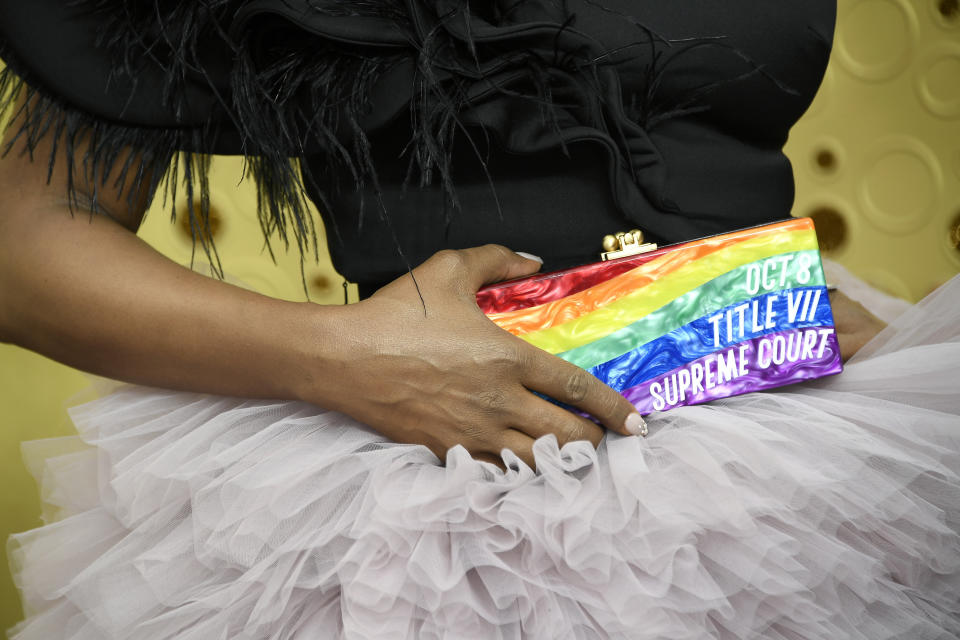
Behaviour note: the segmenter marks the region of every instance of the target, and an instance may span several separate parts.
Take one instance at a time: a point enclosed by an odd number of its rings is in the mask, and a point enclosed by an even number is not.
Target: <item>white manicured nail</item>
[[[645,437],[648,433],[648,428],[646,423],[639,413],[631,413],[626,419],[625,424],[625,428],[627,432],[633,435],[641,436]]]
[[[529,253],[518,251],[514,252],[520,256],[527,259],[535,261],[543,265],[543,259],[538,256]]]

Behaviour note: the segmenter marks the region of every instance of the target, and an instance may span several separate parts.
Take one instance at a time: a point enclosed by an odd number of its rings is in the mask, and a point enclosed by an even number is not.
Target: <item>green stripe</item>
[[[738,267],[791,252],[817,249],[816,236],[811,229],[750,239],[698,258],[689,260],[683,266],[668,273],[658,275],[654,281],[644,286],[637,287],[605,305],[556,325],[522,334],[524,340],[553,354],[566,352],[604,338],[614,332],[623,329],[682,295]],[[650,268],[656,274],[656,260],[636,268],[639,273]],[[565,301],[561,308],[568,303],[576,306],[578,299],[576,295]],[[630,281],[629,272],[613,280]]]
[[[602,364],[706,315],[710,315],[725,307],[753,297],[746,289],[746,271],[751,265],[747,264],[719,276],[701,286],[682,295],[655,311],[635,322],[598,340],[559,354],[563,359],[586,369]],[[795,287],[824,286],[824,279],[818,250],[792,252],[794,258],[788,265],[786,283],[781,289],[791,289]],[[798,258],[804,254],[810,255],[811,263],[808,269],[810,277],[806,282],[799,282],[798,277],[801,271]]]

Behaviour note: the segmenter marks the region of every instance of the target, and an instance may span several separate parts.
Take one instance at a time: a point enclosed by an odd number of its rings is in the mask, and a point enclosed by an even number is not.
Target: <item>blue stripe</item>
[[[798,328],[829,326],[834,325],[826,287],[798,288],[766,294],[726,307],[674,330],[629,352],[589,369],[592,374],[616,390],[621,391],[668,372],[695,360],[743,341],[782,331]],[[788,321],[788,293],[792,295],[796,304],[796,296],[811,291],[811,302],[819,289],[820,297],[815,313],[811,316],[809,309],[804,320]],[[757,323],[763,326],[769,299],[775,322],[772,327],[755,330],[752,315],[754,301],[759,312]],[[747,305],[744,311],[744,331],[741,336],[737,309]],[[729,310],[733,325],[732,336],[728,337],[726,315]],[[802,300],[796,316],[803,310]],[[712,317],[717,323],[709,322]]]

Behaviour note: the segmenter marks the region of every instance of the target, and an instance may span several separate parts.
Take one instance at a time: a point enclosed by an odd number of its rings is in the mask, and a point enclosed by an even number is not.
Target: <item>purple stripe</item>
[[[778,332],[748,340],[693,361],[621,392],[629,400],[644,414],[780,386],[828,375],[839,373],[842,367],[836,333],[833,327],[815,327]]]

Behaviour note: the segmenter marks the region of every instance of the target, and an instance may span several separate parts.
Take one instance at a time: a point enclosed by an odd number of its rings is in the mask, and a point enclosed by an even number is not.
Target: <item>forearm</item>
[[[306,351],[311,349],[309,365],[317,366],[316,341],[323,340],[333,309],[276,300],[196,274],[167,260],[126,229],[106,218],[52,209],[10,212],[0,217],[0,338],[80,369],[123,380],[162,387],[258,397],[295,397],[307,370]]]
[[[643,420],[624,398],[586,372],[503,331],[481,313],[474,294],[482,285],[534,273],[540,265],[499,246],[440,252],[408,276],[401,277],[361,304],[333,307],[278,301],[196,274],[165,259],[134,235],[150,195],[147,179],[125,186],[122,161],[100,173],[80,170],[60,148],[45,139],[35,147],[0,156],[0,340],[12,342],[87,371],[142,384],[231,395],[301,399],[342,412],[373,427],[394,441],[425,444],[441,458],[452,445],[465,445],[474,454],[497,464],[503,447],[512,450],[533,466],[533,439],[553,433],[561,443],[585,438],[596,444],[603,435],[595,423],[553,405],[530,391],[573,405],[620,433],[642,433]],[[79,199],[98,213],[70,212],[65,203]],[[47,163],[32,158],[57,158],[49,174]],[[75,152],[83,157],[85,142]]]

